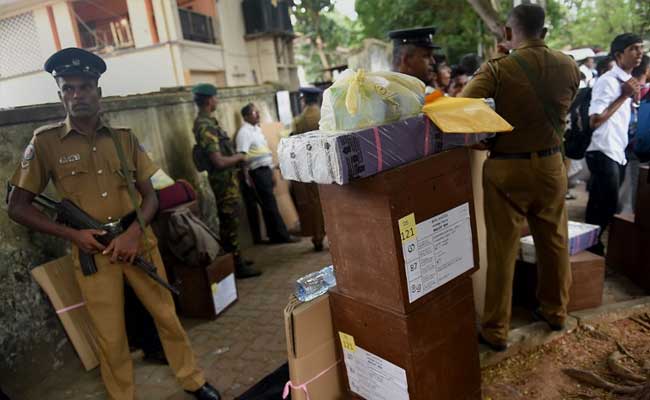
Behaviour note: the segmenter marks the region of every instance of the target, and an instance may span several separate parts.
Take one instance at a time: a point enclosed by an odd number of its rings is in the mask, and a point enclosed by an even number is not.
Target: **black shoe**
[[[190,392],[189,390],[185,392],[192,394],[196,399],[201,400],[221,400],[221,397],[219,393],[213,386],[206,382],[203,386],[201,386],[198,390]]]
[[[245,264],[242,264],[235,267],[235,277],[238,279],[244,279],[256,277],[261,275],[262,273],[263,272],[257,270],[254,268],[250,266]]]
[[[548,320],[541,312],[540,309],[537,309],[533,311],[532,315],[534,320],[539,321],[543,321],[547,323],[549,327],[552,331],[561,331],[565,329],[564,323],[553,323]]]
[[[481,333],[479,333],[478,336],[478,340],[479,344],[485,345],[493,351],[498,352],[502,352],[506,350],[507,348],[507,344],[496,344],[492,343],[485,339]]]
[[[158,351],[149,352],[145,352],[143,357],[143,361],[153,364],[166,365],[168,365],[168,361],[163,350],[156,350]]]
[[[324,247],[322,242],[320,243],[314,243],[314,250],[317,252],[319,252],[323,251]]]

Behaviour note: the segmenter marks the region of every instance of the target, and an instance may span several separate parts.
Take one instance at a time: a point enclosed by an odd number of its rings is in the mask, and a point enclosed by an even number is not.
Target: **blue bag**
[[[634,152],[641,162],[645,162],[650,161],[650,101],[642,101],[638,109],[638,117],[637,128],[634,140],[634,146],[633,148]]]

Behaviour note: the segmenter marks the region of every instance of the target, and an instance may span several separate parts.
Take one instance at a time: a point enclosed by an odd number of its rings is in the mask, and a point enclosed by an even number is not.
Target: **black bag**
[[[194,144],[192,151],[192,156],[195,166],[199,172],[208,171],[212,170],[212,163],[207,152],[198,144]]]
[[[585,152],[591,142],[593,131],[589,123],[589,110],[592,94],[592,88],[584,88],[579,90],[577,95],[569,110],[569,116],[568,127],[565,133],[565,155],[569,158],[577,160],[584,158]]]

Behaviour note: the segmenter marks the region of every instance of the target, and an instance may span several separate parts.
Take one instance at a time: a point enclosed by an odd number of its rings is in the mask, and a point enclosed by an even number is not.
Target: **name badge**
[[[80,160],[80,154],[73,154],[71,155],[59,157],[59,164],[65,164],[78,161]]]

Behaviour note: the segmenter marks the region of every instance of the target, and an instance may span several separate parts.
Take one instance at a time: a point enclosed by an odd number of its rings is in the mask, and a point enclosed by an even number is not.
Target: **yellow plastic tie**
[[[345,101],[346,108],[349,114],[353,116],[357,114],[359,106],[359,100],[361,84],[365,79],[365,70],[359,69],[354,75],[351,79],[347,92],[346,96]]]

